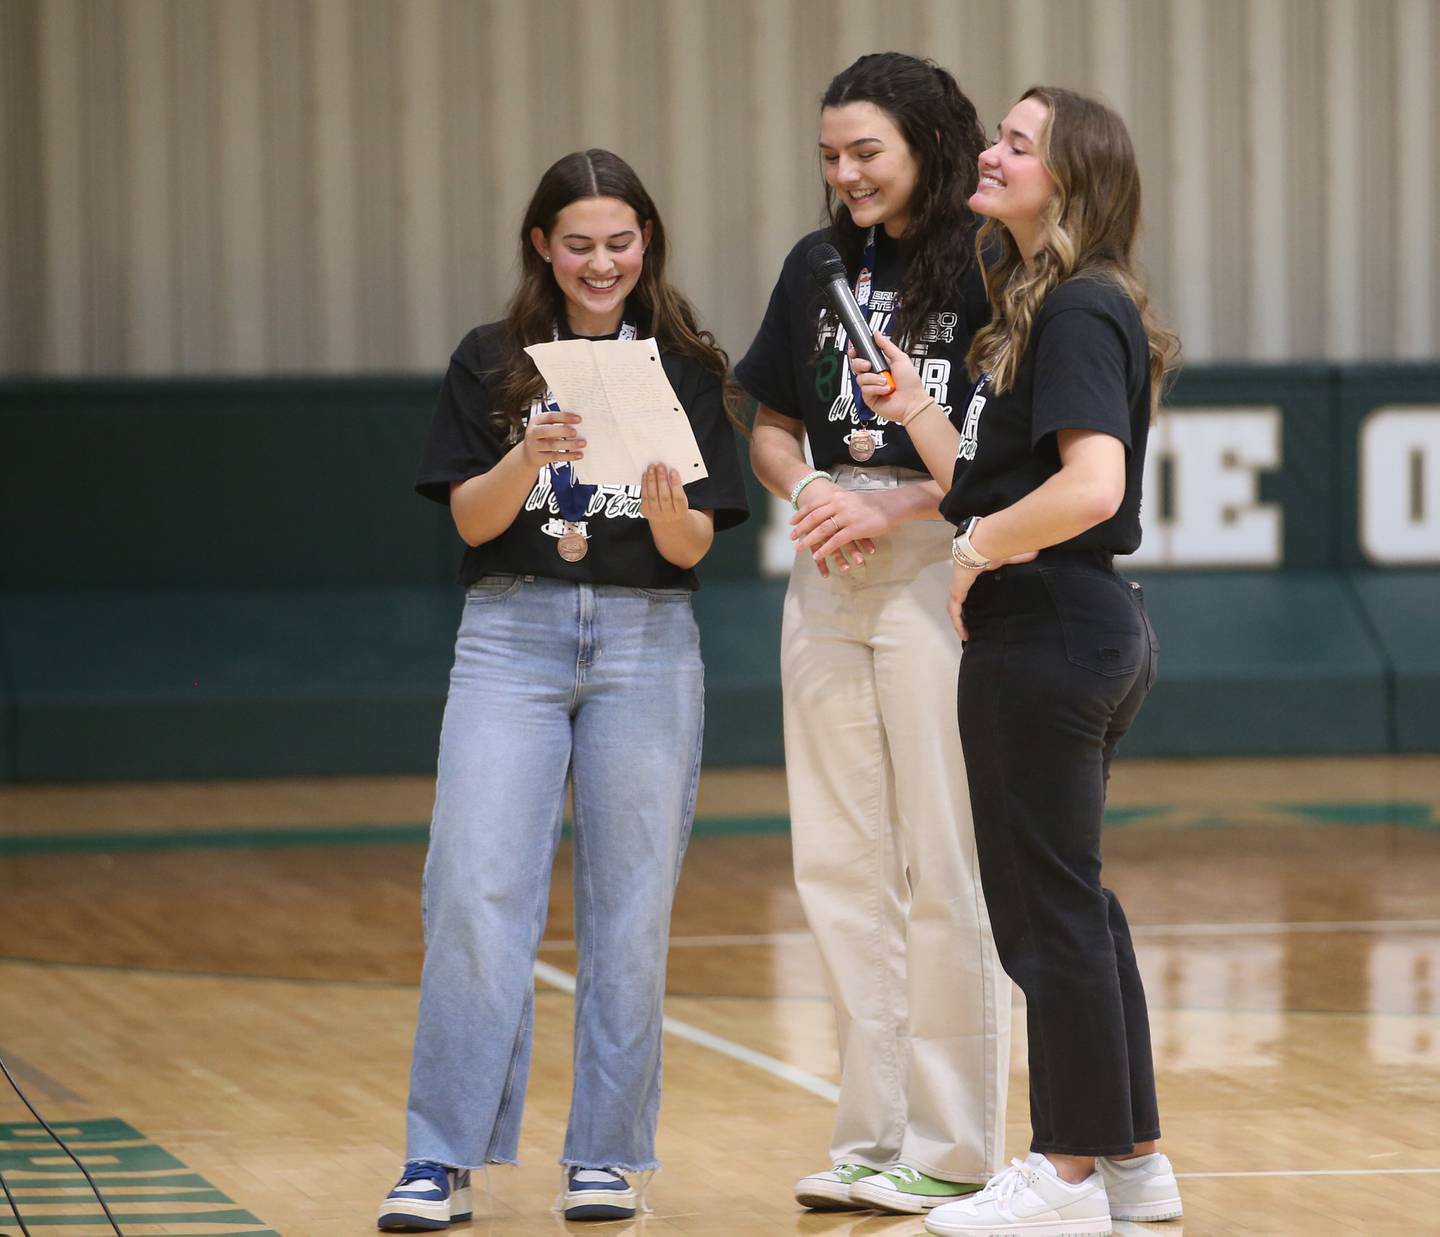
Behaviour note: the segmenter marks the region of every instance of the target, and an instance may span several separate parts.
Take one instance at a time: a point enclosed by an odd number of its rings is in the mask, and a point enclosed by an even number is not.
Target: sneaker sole
[[[626,1219],[634,1217],[636,1209],[612,1204],[581,1204],[567,1207],[563,1211],[566,1220],[606,1219]]]
[[[987,1237],[1110,1237],[1113,1231],[1109,1217],[1102,1217],[1087,1221],[1062,1222],[1058,1228],[1055,1220],[992,1226],[981,1229],[956,1223],[949,1223],[930,1214],[925,1221],[925,1230],[940,1237],[973,1237],[981,1231]]]
[[[855,1202],[851,1196],[850,1187],[838,1182],[832,1183],[818,1182],[809,1186],[797,1185],[794,1196],[797,1203],[810,1210],[832,1211],[837,1210],[869,1210],[868,1205]]]
[[[567,1220],[602,1219],[620,1219],[633,1218],[636,1212],[636,1196],[633,1189],[619,1190],[580,1190],[567,1192],[563,1204],[563,1214]]]
[[[980,1187],[962,1194],[932,1197],[905,1194],[896,1190],[873,1186],[862,1180],[852,1186],[850,1192],[851,1198],[858,1201],[863,1200],[865,1205],[874,1209],[897,1214],[924,1214],[939,1206],[960,1201],[979,1191]]]
[[[381,1206],[376,1227],[383,1231],[432,1231],[446,1228],[452,1223],[468,1220],[472,1217],[472,1191],[467,1187],[457,1191],[445,1203],[430,1203],[416,1202],[398,1205],[389,1199]]]
[[[1111,1219],[1144,1222],[1158,1221],[1181,1218],[1184,1212],[1179,1197],[1155,1203],[1116,1208],[1112,1201],[1111,1210]]]

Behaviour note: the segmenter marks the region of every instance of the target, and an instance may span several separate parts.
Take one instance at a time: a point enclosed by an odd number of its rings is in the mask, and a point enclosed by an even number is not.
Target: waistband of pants
[[[887,489],[931,480],[930,473],[892,465],[884,465],[873,467],[862,465],[842,465],[832,470],[831,475],[835,484],[848,490]]]

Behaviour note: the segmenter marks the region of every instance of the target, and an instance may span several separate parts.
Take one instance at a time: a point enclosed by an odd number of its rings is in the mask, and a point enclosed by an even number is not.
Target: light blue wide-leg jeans
[[[577,972],[573,1094],[562,1163],[640,1171],[656,1168],[654,1141],[660,1095],[663,1001],[671,903],[694,813],[703,720],[703,672],[689,592],[575,584],[535,577],[489,577],[468,589],[444,717],[423,900],[426,950],[407,1113],[407,1159],[429,1159],[457,1168],[516,1162],[533,1021],[533,966],[544,924],[567,777],[573,779]]]

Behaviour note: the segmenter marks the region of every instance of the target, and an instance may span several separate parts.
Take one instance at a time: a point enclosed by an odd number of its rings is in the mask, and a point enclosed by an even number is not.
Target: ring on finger
[[[841,528],[835,516],[831,515],[829,519],[833,526],[837,535],[841,534]]]

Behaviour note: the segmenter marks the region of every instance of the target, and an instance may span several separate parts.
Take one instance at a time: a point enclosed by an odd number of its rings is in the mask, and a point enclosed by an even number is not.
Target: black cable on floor
[[[0,1187],[3,1191],[16,1221],[20,1226],[22,1237],[32,1237],[25,1223],[9,1187],[1,1173],[0,1175]],[[5,1237],[1,1233],[0,1237]]]
[[[26,1107],[49,1136],[65,1153],[82,1173],[117,1237],[125,1237],[98,1187],[89,1171],[66,1143],[49,1125],[34,1106],[9,1070],[2,1057],[0,1057],[0,1069]],[[24,1236],[29,1237],[29,1232],[20,1216],[7,1184],[4,1191]]]

